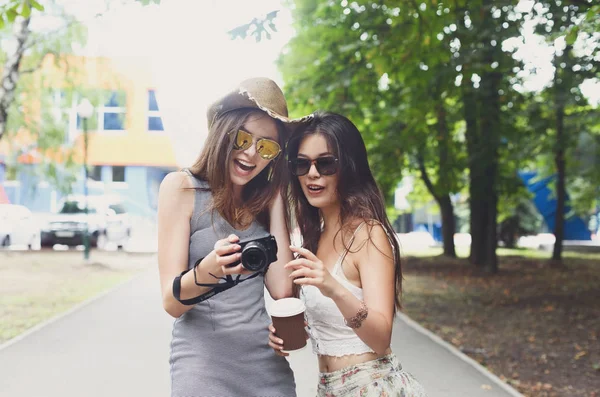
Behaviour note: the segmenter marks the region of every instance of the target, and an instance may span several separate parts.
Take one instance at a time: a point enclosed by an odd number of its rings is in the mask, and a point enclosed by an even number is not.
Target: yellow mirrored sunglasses
[[[256,151],[264,160],[271,160],[277,157],[281,153],[281,148],[277,141],[266,138],[260,138],[256,140]],[[233,146],[237,150],[246,150],[251,146],[254,140],[252,134],[242,129],[239,129],[236,134]]]

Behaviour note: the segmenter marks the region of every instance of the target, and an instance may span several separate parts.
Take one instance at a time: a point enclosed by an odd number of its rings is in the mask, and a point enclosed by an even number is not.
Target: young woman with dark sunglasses
[[[300,286],[300,297],[305,301],[308,329],[314,352],[318,355],[320,374],[317,396],[425,396],[424,390],[411,374],[404,371],[390,348],[393,321],[396,310],[400,309],[402,282],[401,262],[398,242],[385,212],[384,200],[369,167],[365,145],[359,132],[352,122],[343,116],[331,113],[316,113],[314,118],[297,132],[288,145],[289,166],[292,176],[292,192],[296,205],[295,215],[303,240],[302,248],[291,247],[298,256],[284,267],[292,271],[290,278],[296,286]],[[276,330],[270,325],[269,345],[283,357],[282,340],[276,336]]]
[[[160,186],[158,216],[158,260],[164,309],[175,318],[170,355],[172,396],[296,396],[293,373],[286,360],[273,354],[267,343],[269,317],[265,309],[264,285],[275,299],[291,296],[293,287],[280,281],[286,279],[291,271],[283,266],[293,258],[289,248],[287,205],[280,192],[287,192],[288,177],[281,150],[286,140],[288,127],[294,121],[287,118],[287,106],[280,88],[270,79],[258,78],[244,81],[233,91],[214,103],[208,110],[209,133],[202,152],[194,165],[188,169],[168,174]],[[253,273],[240,265],[240,240],[263,237],[269,233],[276,238],[279,258],[266,269]],[[221,287],[224,280],[236,284],[227,289]]]

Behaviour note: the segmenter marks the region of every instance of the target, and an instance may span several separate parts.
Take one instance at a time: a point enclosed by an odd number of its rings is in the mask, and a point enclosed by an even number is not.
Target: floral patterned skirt
[[[329,373],[320,373],[320,379],[317,391],[317,397],[427,397],[423,387],[411,374],[403,370],[394,353],[363,363],[350,366],[340,370]]]

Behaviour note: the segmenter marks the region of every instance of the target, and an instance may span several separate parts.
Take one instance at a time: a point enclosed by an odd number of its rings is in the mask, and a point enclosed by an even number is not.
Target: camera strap
[[[221,280],[221,282],[215,283],[198,283],[196,275],[195,269],[202,260],[203,258],[196,262],[196,264],[190,269],[184,271],[173,280],[173,297],[181,303],[185,305],[193,305],[204,301],[214,296],[219,293],[229,289],[244,281],[254,278],[257,276],[266,272],[256,272],[242,279],[240,274],[234,279],[231,275],[227,275],[224,277],[218,277],[210,273],[209,274],[216,279]],[[181,289],[181,278],[191,270],[194,272],[194,278],[195,284],[199,286],[212,288],[211,290],[191,299],[180,299]]]

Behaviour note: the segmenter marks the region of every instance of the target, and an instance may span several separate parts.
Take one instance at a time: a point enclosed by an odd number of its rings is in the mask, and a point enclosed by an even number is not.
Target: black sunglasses
[[[289,160],[288,164],[291,173],[296,176],[302,176],[307,174],[314,163],[319,174],[327,176],[335,174],[338,169],[338,159],[333,156],[324,156],[313,160],[305,158],[297,158]]]

